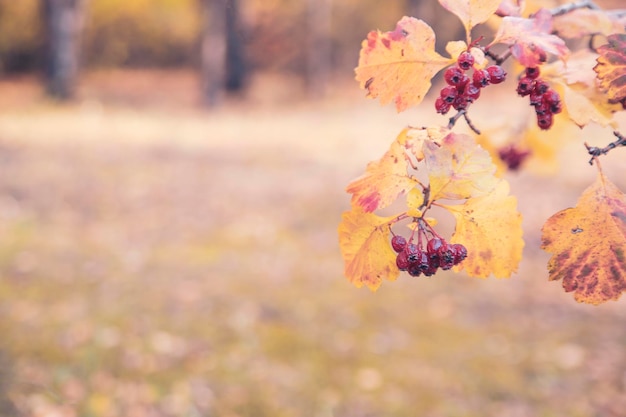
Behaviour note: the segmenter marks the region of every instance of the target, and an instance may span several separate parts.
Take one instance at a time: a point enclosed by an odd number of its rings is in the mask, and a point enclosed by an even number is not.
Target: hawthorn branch
[[[550,9],[551,16],[558,16],[566,14],[578,9],[582,9],[601,10],[601,9],[594,1],[590,0],[583,0],[561,5],[554,8]]]
[[[618,138],[616,141],[609,143],[606,147],[602,148],[589,146],[586,142],[584,144],[589,154],[592,156],[588,163],[592,166],[594,161],[600,156],[606,154],[613,149],[622,146],[626,146],[626,137],[619,132],[614,130],[613,134]]]
[[[507,48],[507,51],[501,55],[499,55],[495,53],[488,49],[484,50],[485,55],[493,60],[496,65],[500,65],[509,58],[512,54],[511,50]]]
[[[463,109],[465,110],[459,110],[454,116],[449,119],[449,122],[447,128],[452,130],[459,118],[463,117],[470,128],[474,132],[479,135],[481,134],[480,130],[477,128],[469,118],[467,114],[467,109]]]

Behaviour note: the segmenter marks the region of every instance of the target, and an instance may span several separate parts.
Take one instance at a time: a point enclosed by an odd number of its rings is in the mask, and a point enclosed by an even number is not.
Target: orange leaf
[[[521,215],[517,211],[517,201],[515,197],[508,195],[509,189],[508,181],[501,180],[492,192],[483,196],[467,200],[463,205],[455,206],[443,206],[456,217],[456,224],[455,231],[451,239],[451,243],[461,243],[467,248],[468,256],[455,270],[465,270],[470,276],[484,278],[492,274],[499,278],[507,278],[516,271],[522,256],[522,251],[524,246]]]
[[[553,28],[561,37],[568,38],[580,38],[584,36],[600,34],[606,36],[624,31],[623,25],[618,20],[602,10],[582,9],[577,9],[567,13],[557,16],[553,20]]]
[[[356,80],[360,83],[360,87],[368,90],[368,97],[376,98],[380,96],[381,104],[385,105],[393,101],[398,112],[404,111],[408,106],[419,104],[430,88],[432,78],[439,70],[452,63],[452,59],[446,58],[435,52],[435,35],[431,27],[423,21],[412,17],[403,17],[398,23],[394,31],[383,33],[379,31],[373,31],[369,33],[367,39],[363,41],[356,73]]]
[[[391,234],[390,229],[386,226],[393,217],[384,218],[370,213],[366,213],[356,206],[350,211],[344,213],[338,229],[340,247],[345,264],[344,272],[349,281],[359,288],[365,283],[373,292],[379,287],[384,279],[394,281],[400,273],[395,263],[396,255],[390,244]]]
[[[372,212],[378,209],[386,207],[395,201],[399,196],[415,187],[419,182],[408,173],[409,166],[421,161],[424,157],[422,150],[424,141],[433,142],[438,141],[449,130],[440,128],[432,128],[418,129],[407,127],[397,137],[383,157],[379,160],[368,164],[365,174],[348,185],[346,191],[352,195],[352,204],[361,207],[367,212]]]
[[[440,4],[449,11],[459,17],[466,30],[467,38],[469,43],[471,29],[478,24],[485,22],[487,20],[497,11],[502,0],[439,0]]]
[[[432,142],[426,142],[423,149],[426,156],[425,160],[429,175],[430,193],[430,201],[441,199],[462,199],[479,196],[488,193],[494,188],[498,181],[495,175],[496,168],[488,152],[478,145],[469,135],[450,133],[439,144]]]
[[[547,10],[541,9],[530,19],[518,17],[504,17],[498,31],[492,44],[501,43],[510,45],[512,54],[524,67],[531,67],[538,66],[547,60],[547,54],[553,54],[562,59],[568,55],[569,51],[562,39],[552,34],[552,14]]]
[[[396,140],[391,144],[390,148],[380,160],[368,164],[364,175],[350,183],[345,190],[352,195],[352,204],[361,207],[367,212],[371,212],[389,205],[401,194],[411,189],[417,185],[417,181],[408,175],[408,169],[405,145],[409,127],[401,132]]]
[[[623,193],[600,172],[595,183],[585,190],[578,201],[576,207],[563,210],[550,217],[542,228],[542,248],[552,254],[548,267],[550,280],[562,280],[562,285],[566,292],[574,291],[574,298],[578,301],[597,305],[609,300],[617,300],[626,287],[626,199]]]
[[[615,34],[608,37],[608,44],[602,46],[598,48],[599,56],[594,70],[597,74],[600,81],[600,85],[607,93],[610,102],[615,103],[622,101],[626,98],[626,34]]]

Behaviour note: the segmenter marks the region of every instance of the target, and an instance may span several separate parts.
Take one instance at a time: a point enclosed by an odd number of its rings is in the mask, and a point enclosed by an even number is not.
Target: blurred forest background
[[[419,16],[445,29],[439,43],[440,48],[448,40],[457,38],[462,25],[435,1],[397,0],[381,3],[377,1],[285,0],[24,0],[18,1],[2,0],[0,4],[0,70],[3,74],[38,73],[46,76],[48,92],[61,98],[73,96],[80,71],[111,68],[146,68],[193,69],[198,71],[205,104],[217,104],[221,90],[240,92],[255,73],[267,72],[296,76],[311,96],[324,95],[331,77],[338,74],[350,74],[356,63],[360,42],[371,28],[393,26],[398,17],[406,14]]]
[[[550,215],[571,205],[597,175],[581,142],[603,147],[613,137],[609,129],[563,130],[549,138],[566,143],[554,166],[541,167],[547,177],[530,170],[506,174],[524,217],[526,247],[520,271],[509,280],[478,280],[445,271],[428,280],[403,276],[374,293],[353,287],[345,278],[335,230],[350,201],[343,188],[363,171],[368,161],[378,159],[404,125],[446,124],[446,117],[435,114],[430,96],[422,106],[400,114],[365,97],[352,78],[361,42],[372,29],[391,30],[403,14],[421,17],[436,29],[439,51],[447,41],[461,39],[460,23],[433,0],[0,0],[0,416],[65,417],[416,417],[623,417],[626,409],[626,306],[623,300],[596,307],[576,304],[558,283],[547,283],[547,254],[540,250],[540,227]],[[528,102],[514,96],[514,75],[500,93],[487,91],[472,108],[473,122],[489,133],[530,115]],[[602,160],[604,171],[624,191],[626,186],[619,148]],[[445,237],[452,232],[451,219],[442,218],[438,227]],[[557,5],[557,1],[527,2],[530,7]],[[620,1],[606,2],[607,7],[623,7]]]

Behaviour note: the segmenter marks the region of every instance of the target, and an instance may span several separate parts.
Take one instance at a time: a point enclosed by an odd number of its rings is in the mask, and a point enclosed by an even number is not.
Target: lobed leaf
[[[531,18],[512,17],[508,16],[503,18],[498,31],[492,44],[501,43],[510,45],[510,49],[513,56],[518,60],[520,64],[526,67],[534,67],[539,65],[546,61],[548,54],[552,54],[561,59],[565,59],[569,54],[569,50],[563,40],[557,36],[552,34],[552,15],[547,9],[541,9]]]
[[[600,172],[595,182],[583,192],[575,207],[562,210],[548,219],[542,229],[542,248],[553,255],[548,264],[549,280],[554,281],[562,280],[562,285],[566,292],[574,292],[575,301],[598,305],[609,300],[617,300],[626,289],[626,199],[623,193]]]
[[[599,57],[597,59],[597,64],[594,69],[600,82],[601,88],[606,91],[608,98],[611,103],[616,103],[626,99],[626,34],[615,34],[608,37],[608,43],[598,48]]]
[[[524,245],[521,214],[517,211],[517,199],[513,196],[509,196],[509,184],[504,180],[500,180],[495,189],[487,195],[469,199],[462,205],[456,206],[442,206],[453,214],[456,220],[455,231],[451,239],[451,243],[461,243],[467,248],[468,256],[462,263],[455,267],[456,271],[464,270],[472,277],[486,278],[492,274],[499,278],[507,278],[516,271],[521,260]]]
[[[343,212],[342,221],[339,225],[338,229],[340,249],[345,263],[344,273],[347,279],[356,286],[360,287],[365,284],[373,291],[377,290],[384,279],[394,281],[400,274],[395,262],[396,255],[390,244],[391,230],[386,226],[393,217],[381,217],[364,211],[358,207],[353,207],[351,211]]]
[[[360,83],[360,87],[368,91],[368,97],[376,98],[380,97],[381,104],[385,105],[393,101],[398,112],[404,111],[410,106],[420,103],[430,88],[432,78],[438,71],[452,63],[452,59],[441,56],[435,50],[435,35],[431,27],[423,21],[415,18],[405,16],[398,23],[394,31],[387,32],[375,31],[370,32],[362,44],[358,65],[356,69],[356,80]]]
[[[426,142],[424,146],[425,161],[429,175],[430,193],[430,201],[442,199],[463,199],[480,196],[489,193],[496,185],[498,181],[495,175],[496,169],[488,152],[475,142],[473,138],[464,134],[449,133],[440,143]]]
[[[461,21],[465,28],[468,41],[469,43],[471,29],[478,24],[482,23],[489,19],[499,8],[501,0],[439,0],[439,3],[446,9],[457,16]]]

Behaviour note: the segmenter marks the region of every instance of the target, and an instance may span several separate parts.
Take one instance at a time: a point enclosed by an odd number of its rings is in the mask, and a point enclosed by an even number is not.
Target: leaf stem
[[[592,156],[588,163],[593,166],[594,161],[596,161],[599,156],[607,154],[608,152],[617,147],[626,146],[626,137],[619,132],[614,130],[613,134],[618,138],[616,141],[610,143],[603,148],[596,147],[590,146],[585,142],[584,144],[589,154]]]

